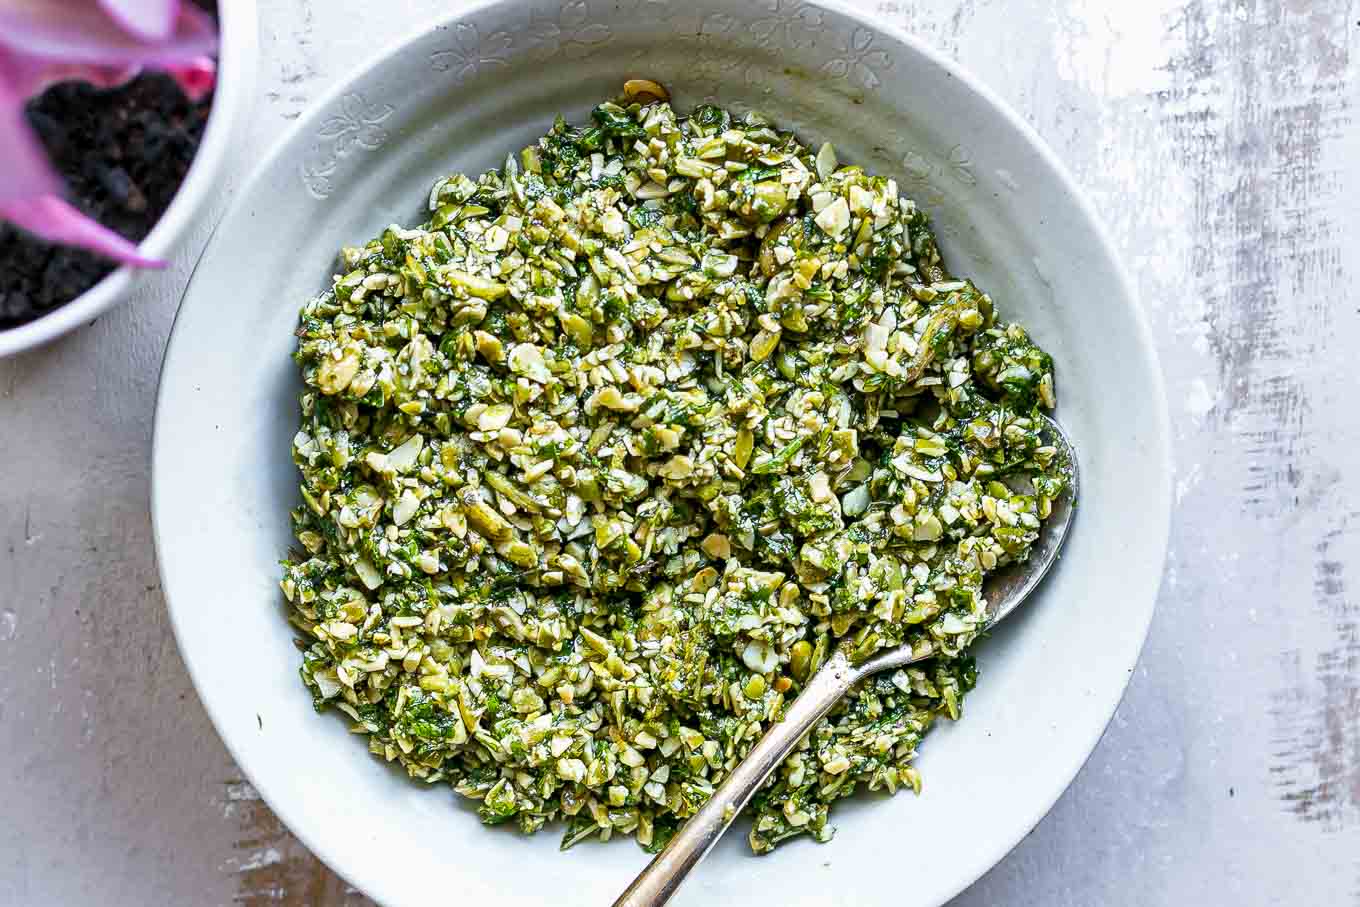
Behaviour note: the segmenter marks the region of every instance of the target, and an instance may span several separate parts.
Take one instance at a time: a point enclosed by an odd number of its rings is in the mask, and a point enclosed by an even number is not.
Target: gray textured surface
[[[1349,588],[1360,563],[1360,413],[1356,406],[1360,295],[1351,285],[1360,230],[1360,6],[1349,0],[1143,0],[944,0],[866,4],[960,58],[1022,112],[1066,161],[1106,215],[1135,275],[1160,348],[1175,426],[1179,506],[1158,616],[1129,693],[1095,755],[1050,815],[1006,860],[958,899],[957,904],[1360,904],[1360,602]],[[0,791],[0,904],[365,904],[303,850],[243,783],[197,702],[173,644],[158,587],[147,512],[150,424],[160,355],[189,265],[207,234],[200,228],[170,268],[130,303],[50,347],[0,364]],[[260,148],[353,61],[451,4],[445,0],[263,0],[260,99],[245,148]]]

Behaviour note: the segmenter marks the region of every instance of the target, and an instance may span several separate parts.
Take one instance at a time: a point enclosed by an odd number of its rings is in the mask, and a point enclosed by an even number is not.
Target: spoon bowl
[[[1000,621],[1029,597],[1055,562],[1070,529],[1080,479],[1077,454],[1072,442],[1055,420],[1044,415],[1046,440],[1058,449],[1057,458],[1066,479],[1066,489],[1053,501],[1051,513],[1044,522],[1040,536],[1031,549],[1026,560],[1004,566],[989,576],[986,582],[988,626]]]

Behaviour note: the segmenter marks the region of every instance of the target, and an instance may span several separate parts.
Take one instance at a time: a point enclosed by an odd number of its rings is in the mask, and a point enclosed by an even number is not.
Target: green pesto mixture
[[[297,543],[281,581],[303,648],[301,675],[319,709],[340,709],[377,755],[474,800],[485,823],[513,822],[527,833],[561,819],[565,846],[622,832],[654,850],[705,800],[838,644],[858,659],[903,641],[934,658],[863,682],[809,737],[753,801],[750,845],[758,853],[800,833],[828,841],[830,804],[858,790],[920,789],[916,748],[937,716],[955,718],[976,674],[967,648],[986,626],[981,586],[989,570],[1025,556],[1064,481],[1037,414],[1053,404],[1052,361],[1019,326],[999,320],[989,296],[946,270],[924,213],[890,180],[838,162],[829,144],[814,152],[758,115],[738,117],[708,105],[680,117],[653,83],[630,82],[624,98],[598,106],[585,126],[558,121],[544,138],[477,179],[453,174],[433,186],[428,222],[343,251],[341,274],[301,311],[296,358],[305,386],[294,449],[304,503],[292,514]],[[1022,494],[1006,483],[1021,474],[1034,480]]]

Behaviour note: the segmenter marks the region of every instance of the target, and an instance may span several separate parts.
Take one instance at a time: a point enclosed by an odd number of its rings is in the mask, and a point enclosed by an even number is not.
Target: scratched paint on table
[[[1306,821],[1316,821],[1336,830],[1360,819],[1360,667],[1360,608],[1347,599],[1346,573],[1341,551],[1360,545],[1360,534],[1350,529],[1349,520],[1326,534],[1316,547],[1315,579],[1312,590],[1318,607],[1334,622],[1336,644],[1317,653],[1311,666],[1297,650],[1281,658],[1288,682],[1271,705],[1276,723],[1276,762],[1271,767],[1272,781],[1293,814]]]
[[[373,902],[333,873],[298,841],[269,809],[249,782],[241,779],[225,781],[220,801],[224,818],[235,821],[241,830],[231,855],[220,868],[237,876],[238,882],[234,902],[249,907],[264,907],[281,903],[293,905],[325,905],[329,907],[373,907]]]
[[[1176,111],[1184,149],[1197,179],[1196,216],[1209,241],[1198,243],[1191,273],[1206,275],[1208,338],[1219,366],[1219,397],[1205,415],[1231,434],[1246,463],[1239,494],[1245,516],[1288,537],[1289,527],[1323,536],[1315,542],[1315,607],[1294,619],[1323,619],[1333,644],[1308,655],[1297,649],[1283,655],[1281,685],[1269,709],[1275,722],[1270,782],[1291,814],[1339,828],[1360,817],[1360,639],[1354,607],[1347,601],[1343,564],[1337,559],[1347,540],[1346,526],[1316,525],[1322,500],[1335,496],[1343,465],[1322,442],[1334,405],[1297,359],[1320,354],[1335,337],[1335,299],[1324,287],[1345,268],[1342,239],[1329,218],[1341,184],[1338,162],[1326,159],[1323,149],[1338,142],[1350,121],[1349,48],[1354,9],[1303,1],[1282,5],[1267,2],[1215,9],[1203,2],[1188,5],[1180,22],[1185,54],[1172,64],[1179,77],[1163,110]],[[1239,169],[1213,166],[1224,158],[1238,162]]]

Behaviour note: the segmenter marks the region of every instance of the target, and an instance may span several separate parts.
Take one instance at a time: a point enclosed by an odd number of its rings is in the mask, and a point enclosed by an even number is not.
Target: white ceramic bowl
[[[188,172],[166,211],[139,246],[142,252],[153,258],[167,259],[216,193],[221,190],[223,173],[229,162],[228,149],[240,138],[239,127],[249,111],[255,83],[258,48],[256,0],[221,0],[218,13],[220,38],[219,65],[220,73],[204,134]],[[88,322],[128,297],[143,280],[152,279],[157,272],[122,265],[73,300],[26,324],[0,331],[0,358],[45,343]]]
[[[999,860],[1049,809],[1093,749],[1120,698],[1148,628],[1162,567],[1170,512],[1168,427],[1160,374],[1146,325],[1114,249],[1071,179],[1032,131],[970,76],[929,48],[846,9],[810,3],[703,0],[502,0],[480,4],[418,34],[358,70],[314,107],[265,159],[221,222],[191,281],[165,359],[155,430],[153,516],[165,592],[186,665],[215,724],[243,769],[283,821],[320,857],[360,888],[386,904],[584,905],[608,903],[648,858],[629,841],[558,851],[555,832],[531,837],[479,826],[471,807],[445,787],[427,788],[374,760],[337,717],[316,715],[296,676],[298,660],[277,587],[278,559],[290,545],[288,512],[299,494],[288,446],[296,425],[293,327],[300,303],[327,284],[338,246],[365,241],[392,221],[416,221],[432,180],[448,171],[487,168],[545,131],[558,111],[579,119],[629,77],[652,77],[672,88],[681,109],[709,97],[739,108],[759,107],[812,142],[834,139],[842,158],[895,176],[933,212],[949,262],[992,292],[1002,312],[1026,323],[1058,362],[1059,416],[1080,446],[1085,493],[1066,555],[1038,596],[980,647],[981,683],[966,701],[964,721],[933,730],[922,747],[923,796],[862,796],[837,806],[833,843],[795,842],[762,859],[750,857],[741,834],[730,834],[684,888],[680,903],[932,905],[945,901]]]

